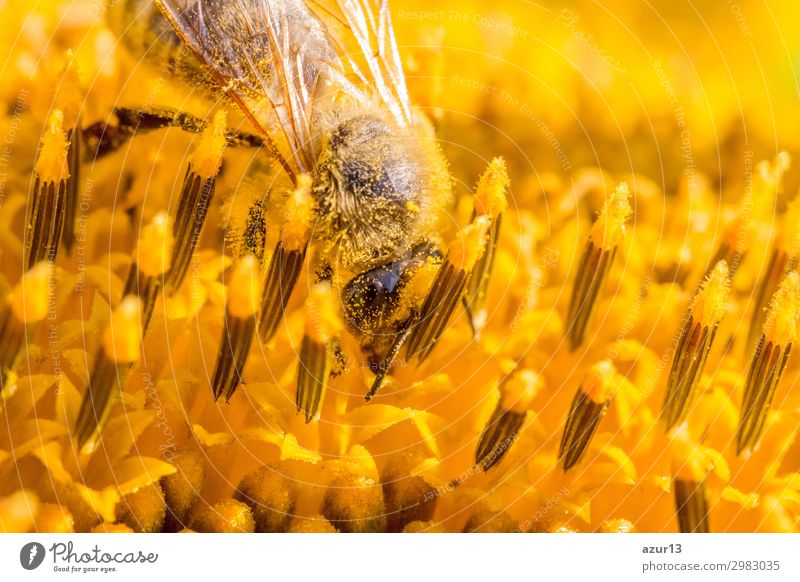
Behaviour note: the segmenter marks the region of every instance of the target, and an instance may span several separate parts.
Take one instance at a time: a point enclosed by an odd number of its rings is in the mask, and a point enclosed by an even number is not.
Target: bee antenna
[[[369,402],[373,398],[380,387],[387,373],[403,345],[410,334],[413,328],[414,323],[419,319],[419,313],[417,309],[412,308],[410,317],[404,322],[403,326],[392,344],[383,360],[380,362],[375,379],[369,391],[365,397],[365,402]]]

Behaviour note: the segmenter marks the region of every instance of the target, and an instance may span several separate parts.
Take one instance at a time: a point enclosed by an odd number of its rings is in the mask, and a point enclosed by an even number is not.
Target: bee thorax
[[[413,141],[377,117],[363,114],[338,124],[328,135],[316,169],[314,194],[316,201],[318,221],[314,236],[331,255],[331,259],[349,269],[363,269],[376,265],[405,251],[413,241],[414,229],[419,211],[417,201],[425,187],[420,165],[413,151]]]

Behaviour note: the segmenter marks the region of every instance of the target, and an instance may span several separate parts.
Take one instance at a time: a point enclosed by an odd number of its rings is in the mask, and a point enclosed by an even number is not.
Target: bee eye
[[[364,301],[369,305],[373,304],[382,299],[385,292],[385,287],[378,279],[373,279],[366,282],[364,286]]]

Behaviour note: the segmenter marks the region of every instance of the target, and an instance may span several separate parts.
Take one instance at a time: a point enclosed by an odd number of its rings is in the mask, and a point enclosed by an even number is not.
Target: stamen
[[[684,318],[684,322],[668,379],[661,414],[667,430],[685,419],[692,403],[720,322],[725,313],[730,287],[729,270],[726,262],[721,260],[702,285],[698,293],[692,301]]]
[[[800,277],[795,271],[786,276],[773,296],[760,340],[750,363],[740,413],[740,418],[737,434],[737,455],[746,450],[752,450],[758,443],[778,384],[784,372],[793,344],[796,340],[798,318],[800,314]]]
[[[502,158],[495,158],[491,163],[479,181],[475,197],[475,211],[474,216],[489,216],[490,224],[485,244],[484,252],[475,265],[467,282],[463,299],[464,306],[467,311],[474,333],[479,331],[486,318],[484,307],[488,285],[490,278],[501,227],[502,215],[507,207],[506,191],[510,185],[505,162]]]
[[[80,449],[102,428],[107,419],[113,405],[113,397],[121,391],[125,378],[133,365],[140,358],[142,336],[140,300],[135,296],[126,296],[112,314],[110,323],[103,337],[102,345],[99,349],[84,397],[79,412],[75,427],[75,436]]]
[[[477,216],[473,222],[461,231],[457,240],[451,243],[449,253],[444,263],[440,268],[420,311],[419,321],[413,330],[407,344],[408,360],[416,356],[420,364],[426,359],[438,342],[455,308],[463,294],[469,276],[487,248],[485,242],[491,220],[486,216]]]
[[[676,510],[680,532],[685,533],[709,533],[709,509],[706,493],[706,479],[717,461],[710,450],[694,442],[684,426],[670,433],[670,449],[673,477],[673,486]]]
[[[34,171],[34,184],[29,204],[26,225],[25,265],[27,270],[42,260],[55,261],[62,233],[64,217],[64,208],[67,186],[70,176],[67,151],[69,144],[63,129],[64,113],[56,108],[50,116],[47,130],[42,138],[41,145]]]
[[[259,327],[259,334],[262,342],[267,343],[276,331],[294,287],[301,272],[309,239],[313,217],[313,199],[311,195],[311,177],[304,174],[299,176],[297,187],[290,197],[286,208],[287,218],[282,235],[273,252],[264,285],[261,307]]]
[[[629,202],[630,192],[627,184],[622,182],[607,198],[592,228],[578,266],[572,292],[567,319],[567,331],[572,351],[581,345],[598,296],[610,270],[618,245],[622,242],[625,232],[625,225],[632,212]]]
[[[304,413],[306,423],[310,423],[318,414],[327,386],[332,362],[334,341],[345,327],[338,310],[338,301],[329,282],[324,281],[313,285],[306,301],[306,330],[302,341],[298,365],[296,403],[297,411]]]
[[[681,533],[709,533],[709,508],[707,500],[705,481],[698,482],[675,479],[673,484],[677,516]]]
[[[146,333],[158,295],[161,290],[163,275],[168,269],[168,263],[171,252],[172,238],[169,222],[169,217],[165,211],[156,215],[151,223],[145,226],[141,232],[135,257],[136,261],[131,266],[123,293],[123,297],[130,295],[137,295],[142,302],[142,333]]]
[[[242,380],[243,373],[256,327],[256,313],[260,294],[258,264],[253,256],[247,256],[238,263],[227,286],[226,318],[212,382],[212,389],[216,401],[224,394],[227,403]]]
[[[226,115],[224,111],[218,111],[215,115],[212,123],[208,125],[201,135],[196,148],[190,158],[183,184],[173,227],[174,245],[172,252],[171,266],[166,283],[168,294],[173,295],[181,285],[184,279],[193,254],[201,236],[203,225],[209,209],[215,189],[216,178],[222,161],[222,154],[226,144]]]
[[[768,301],[777,290],[780,282],[787,274],[795,269],[800,248],[800,195],[789,204],[780,229],[775,241],[767,270],[759,285],[750,325],[747,344],[748,348],[755,345],[762,330],[768,306]]]
[[[75,225],[78,201],[78,191],[80,180],[81,143],[82,135],[80,124],[80,105],[84,99],[84,94],[80,87],[76,58],[72,50],[68,50],[65,56],[65,65],[60,87],[54,101],[57,107],[63,111],[63,123],[69,144],[67,152],[68,167],[70,178],[67,180],[64,205],[64,223],[61,239],[65,249],[69,254],[75,241]]]
[[[584,456],[593,437],[615,394],[619,384],[619,379],[614,364],[608,359],[604,359],[590,368],[587,377],[574,396],[566,422],[559,449],[558,457],[565,472],[575,466]]]
[[[501,396],[495,409],[481,434],[475,454],[475,464],[480,465],[484,472],[500,462],[516,439],[522,426],[531,403],[543,386],[544,382],[541,376],[530,370],[525,369],[512,373],[499,387]]]

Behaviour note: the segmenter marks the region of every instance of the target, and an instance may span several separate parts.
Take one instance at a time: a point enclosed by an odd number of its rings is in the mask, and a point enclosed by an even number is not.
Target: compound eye
[[[398,277],[387,268],[380,268],[362,274],[349,281],[345,287],[343,294],[347,316],[353,326],[360,331],[372,331],[379,327],[392,308],[393,294],[397,286]]]

